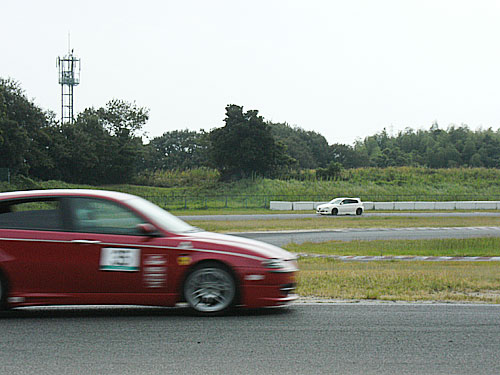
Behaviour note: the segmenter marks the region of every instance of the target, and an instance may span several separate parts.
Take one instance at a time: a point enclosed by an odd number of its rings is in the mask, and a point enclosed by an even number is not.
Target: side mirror
[[[157,231],[156,227],[151,224],[147,223],[142,223],[137,225],[137,228],[140,233],[145,235],[148,236],[154,236],[157,232]]]

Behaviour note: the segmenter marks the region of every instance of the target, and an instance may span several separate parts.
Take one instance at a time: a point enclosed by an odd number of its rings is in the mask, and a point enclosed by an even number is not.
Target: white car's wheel
[[[357,208],[356,212],[356,216],[357,214],[358,216],[362,214],[362,209],[361,208]]]
[[[338,210],[337,208],[333,208],[331,212],[331,214],[335,216],[338,215]]]

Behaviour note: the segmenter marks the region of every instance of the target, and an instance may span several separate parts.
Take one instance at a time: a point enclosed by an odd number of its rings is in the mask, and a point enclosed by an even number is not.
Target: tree
[[[142,135],[142,128],[149,118],[149,110],[143,107],[138,107],[135,102],[131,103],[117,99],[113,99],[107,103],[105,107],[97,109],[97,114],[104,128],[112,135],[119,137],[134,137]]]
[[[50,136],[53,124],[53,116],[39,108],[31,101],[27,99],[19,83],[10,79],[0,79],[0,153],[2,157],[1,165],[12,169],[14,173],[22,173],[44,178],[47,172],[54,169],[54,161],[50,156],[51,141]]]
[[[316,170],[316,174],[317,178],[324,180],[334,179],[338,179],[340,177],[342,170],[342,164],[338,162],[334,161],[330,162],[327,168],[319,168]]]
[[[243,178],[257,174],[263,176],[270,176],[274,174],[281,168],[289,164],[292,159],[286,155],[285,146],[275,141],[269,125],[265,123],[263,118],[259,116],[257,110],[243,111],[243,107],[235,105],[227,105],[226,110],[225,126],[211,131],[209,135],[210,146],[209,153],[214,166],[220,171],[222,179]]]
[[[14,171],[20,171],[24,169],[24,155],[22,151],[28,148],[29,139],[24,129],[20,128],[16,122],[8,119],[0,114],[0,155],[3,155],[0,159],[0,167],[12,169]]]
[[[305,169],[313,169],[326,166],[330,160],[329,147],[325,138],[320,134],[313,131],[307,131],[299,127],[293,127],[285,123],[273,123],[269,122],[273,136],[278,141],[282,142],[286,147],[286,151],[288,155],[297,161],[295,167]]]
[[[206,165],[208,161],[207,152],[208,147],[206,138],[207,134],[202,130],[199,132],[191,131],[187,130],[177,130],[164,133],[162,136],[154,138],[147,146],[149,155],[146,164],[146,168],[154,170],[161,169],[176,169],[183,170],[197,168]]]
[[[74,124],[64,124],[59,127],[60,139],[58,143],[57,158],[62,179],[69,182],[98,184],[130,182],[136,172],[141,159],[144,146],[139,135],[144,124],[147,119],[147,110],[126,102],[112,99],[104,108],[95,109],[89,107],[79,114]]]
[[[100,183],[118,183],[129,182],[136,172],[140,162],[143,150],[142,136],[142,129],[148,118],[148,109],[136,106],[136,104],[114,99],[107,103],[105,107],[96,110],[92,108],[85,110],[78,118],[75,125],[74,135],[82,138],[91,153],[87,158],[88,179],[96,180]],[[93,169],[88,169],[92,164],[96,164]]]
[[[338,162],[345,168],[356,168],[369,166],[369,158],[366,152],[366,148],[363,146],[358,144],[357,146],[353,147],[349,145],[341,144],[332,144],[329,148],[330,159],[334,162]]]

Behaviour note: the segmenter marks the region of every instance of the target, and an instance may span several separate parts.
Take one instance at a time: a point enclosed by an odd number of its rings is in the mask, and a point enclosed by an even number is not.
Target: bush
[[[218,171],[214,169],[204,168],[197,168],[195,169],[182,171],[176,170],[158,170],[153,172],[147,171],[143,172],[136,177],[134,182],[140,185],[163,187],[174,187],[197,186],[204,188],[208,188],[217,185],[220,175]]]

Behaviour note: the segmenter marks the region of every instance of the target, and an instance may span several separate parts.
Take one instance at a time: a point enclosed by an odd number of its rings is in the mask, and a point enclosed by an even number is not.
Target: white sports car
[[[336,198],[331,201],[325,204],[318,205],[316,212],[319,214],[328,214],[332,215],[349,214],[361,215],[364,210],[363,204],[359,198]]]

